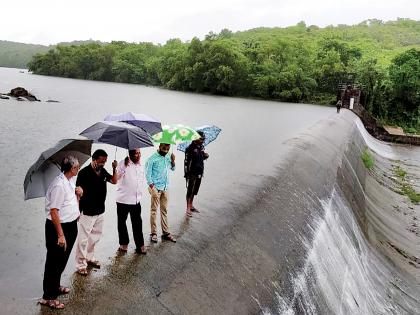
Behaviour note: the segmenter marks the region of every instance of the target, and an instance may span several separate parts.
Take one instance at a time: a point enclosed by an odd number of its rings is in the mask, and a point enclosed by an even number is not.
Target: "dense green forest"
[[[28,64],[32,59],[34,55],[41,53],[47,53],[50,49],[54,49],[56,45],[51,45],[49,46],[30,44],[18,43],[19,42],[4,41],[0,40],[0,67],[19,68],[26,69]],[[90,43],[104,44],[98,41],[89,40],[87,41],[82,41],[64,42],[57,44],[58,45],[82,45]]]
[[[86,45],[60,45],[43,54],[37,54],[28,65],[30,70],[38,74],[75,78],[154,85],[176,90],[234,96],[252,97],[290,102],[300,102],[320,104],[335,104],[339,82],[356,84],[363,90],[362,103],[380,122],[403,126],[407,131],[416,132],[420,131],[420,22],[407,19],[392,21],[368,20],[353,26],[342,25],[325,27],[307,26],[303,21],[294,26],[283,28],[261,28],[234,33],[226,29],[218,33],[211,32],[202,40],[195,38],[187,42],[176,39],[167,40],[166,44],[113,42],[105,45],[94,43]]]

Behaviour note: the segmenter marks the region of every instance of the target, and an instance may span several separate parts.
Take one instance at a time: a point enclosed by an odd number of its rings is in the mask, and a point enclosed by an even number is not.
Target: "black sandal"
[[[157,234],[153,233],[151,234],[150,235],[150,241],[154,243],[157,243],[158,241]]]
[[[146,255],[147,254],[147,250],[145,246],[140,247],[142,248],[136,248],[135,252],[138,254],[142,255]]]
[[[169,233],[165,234],[163,234],[162,237],[163,241],[164,240],[170,241],[176,243],[176,239]]]

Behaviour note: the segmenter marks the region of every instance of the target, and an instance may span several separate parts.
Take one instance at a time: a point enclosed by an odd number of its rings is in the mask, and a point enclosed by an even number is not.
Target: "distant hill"
[[[21,68],[27,68],[27,65],[34,55],[40,53],[45,53],[49,50],[55,48],[56,45],[45,46],[45,45],[28,44],[9,41],[0,40],[0,67]],[[82,45],[91,43],[106,44],[99,41],[89,40],[85,41],[80,41],[64,42],[56,44],[68,46],[75,45]]]
[[[22,68],[26,68],[28,63],[36,53],[46,53],[50,48],[49,46],[29,44],[26,44],[8,41],[0,41],[0,67]]]

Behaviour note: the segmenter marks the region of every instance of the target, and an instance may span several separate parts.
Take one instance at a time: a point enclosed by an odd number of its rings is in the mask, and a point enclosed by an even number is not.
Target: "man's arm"
[[[113,172],[112,176],[109,180],[110,183],[115,184],[118,182],[118,174],[117,169],[118,163],[115,159],[112,163]]]
[[[153,188],[152,170],[153,163],[152,159],[153,157],[152,155],[146,162],[145,166],[146,174],[146,181],[150,188]]]
[[[187,148],[185,152],[184,167],[184,176],[186,179],[189,175],[192,160],[191,157],[190,150]]]
[[[175,169],[175,156],[172,152],[170,157],[171,161],[171,170],[174,171]]]
[[[64,247],[65,250],[67,246],[66,242],[60,221],[59,214],[58,212],[62,205],[64,201],[64,191],[63,187],[57,186],[56,186],[52,188],[51,193],[51,204],[50,213],[53,224],[57,233],[58,239],[57,244]]]
[[[64,248],[64,251],[66,251],[67,245],[63,230],[61,224],[58,212],[60,210],[56,208],[51,208],[53,209],[50,209],[51,218],[55,228],[58,236],[57,245]]]

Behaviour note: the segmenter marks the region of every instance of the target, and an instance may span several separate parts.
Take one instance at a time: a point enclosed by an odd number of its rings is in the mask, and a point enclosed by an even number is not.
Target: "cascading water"
[[[410,294],[411,281],[396,271],[392,263],[372,246],[367,241],[349,205],[338,187],[333,190],[331,198],[321,203],[325,212],[323,219],[316,220],[314,226],[314,238],[312,244],[308,244],[308,257],[303,270],[294,277],[294,294],[292,299],[285,299],[277,294],[278,308],[274,310],[263,309],[264,314],[276,313],[281,314],[418,314],[420,310],[418,301],[415,296]]]

